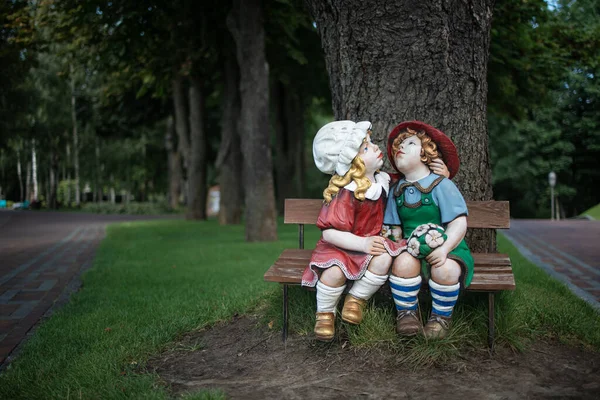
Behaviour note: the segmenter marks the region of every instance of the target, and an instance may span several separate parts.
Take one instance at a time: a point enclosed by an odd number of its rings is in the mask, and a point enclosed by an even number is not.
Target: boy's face
[[[410,136],[401,143],[394,157],[394,162],[398,170],[401,172],[409,171],[414,168],[422,164],[421,158],[422,148],[421,140],[416,136]]]
[[[363,161],[368,172],[374,172],[380,169],[383,165],[383,154],[377,145],[371,142],[370,135],[367,135],[366,140],[361,146],[358,154]]]

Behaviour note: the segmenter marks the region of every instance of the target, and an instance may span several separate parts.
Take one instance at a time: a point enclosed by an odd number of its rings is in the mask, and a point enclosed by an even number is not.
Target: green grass
[[[592,217],[592,218],[596,220],[600,220],[600,204],[599,204],[595,206],[582,213],[582,215],[588,215]]]
[[[83,275],[83,289],[73,297],[71,302],[40,327],[15,361],[0,377],[0,399],[30,399],[79,397],[90,398],[166,398],[166,390],[158,385],[154,376],[139,373],[148,357],[163,349],[181,334],[245,312],[257,305],[265,292],[277,291],[277,285],[265,283],[262,277],[266,269],[284,248],[296,246],[297,227],[288,225],[280,230],[280,241],[273,243],[245,243],[243,226],[220,227],[215,220],[205,222],[161,221],[128,223],[110,226],[107,237],[100,246],[93,269]]]
[[[73,296],[72,301],[42,325],[24,347],[20,355],[0,377],[0,398],[15,399],[78,398],[168,398],[169,394],[156,377],[145,371],[145,363],[150,356],[171,347],[182,334],[230,318],[237,313],[259,312],[265,322],[273,321],[275,330],[281,327],[281,291],[278,285],[264,282],[262,277],[266,269],[283,249],[297,246],[297,227],[280,225],[279,241],[272,243],[245,243],[243,226],[219,227],[215,220],[205,222],[161,221],[128,223],[111,226],[98,252],[93,269],[85,273],[83,290]],[[517,282],[517,291],[500,294],[497,299],[497,344],[523,349],[531,339],[553,337],[572,344],[582,344],[593,350],[600,350],[600,318],[592,308],[570,293],[568,289],[525,260],[504,237],[499,237],[500,250],[511,254]],[[394,331],[394,310],[390,298],[381,293],[370,303],[364,322],[359,326],[339,325],[337,343],[348,341],[353,347],[382,349],[395,352],[411,366],[426,366],[454,359],[467,345],[485,349],[487,330],[487,295],[469,293],[461,299],[455,313],[452,332],[446,340],[428,343],[422,337],[399,341]],[[301,335],[312,335],[315,306],[314,293],[293,286],[290,291],[290,330]],[[223,392],[204,391],[190,394],[186,398],[223,399]],[[305,234],[307,247],[312,247],[320,235],[315,227],[307,227]],[[428,312],[428,295],[422,298],[424,315]],[[203,347],[201,343],[188,349],[193,351]]]

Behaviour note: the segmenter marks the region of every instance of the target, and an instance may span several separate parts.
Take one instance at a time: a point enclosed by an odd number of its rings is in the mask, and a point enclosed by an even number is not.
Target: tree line
[[[401,119],[423,119],[446,130],[460,147],[463,169],[456,180],[468,198],[510,199],[513,217],[540,217],[549,215],[548,172],[558,173],[558,196],[564,216],[576,215],[600,200],[596,162],[600,152],[598,112],[599,5],[591,0],[478,2],[475,8],[416,7],[403,1],[383,6],[376,1],[334,2],[284,0],[166,1],[8,1],[1,4],[0,73],[3,82],[0,97],[0,196],[21,200],[33,191],[33,171],[48,208],[80,202],[84,190],[90,200],[114,199],[117,195],[142,201],[164,194],[171,208],[184,207],[187,219],[206,219],[207,187],[218,182],[221,193],[221,224],[240,223],[244,213],[247,240],[276,239],[275,220],[287,196],[318,196],[325,180],[311,166],[310,142],[319,125],[331,119],[373,120],[380,145],[390,128]]]

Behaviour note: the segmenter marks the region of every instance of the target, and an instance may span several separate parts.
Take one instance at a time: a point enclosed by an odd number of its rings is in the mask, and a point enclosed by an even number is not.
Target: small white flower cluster
[[[407,251],[413,256],[417,258],[421,258],[425,257],[445,242],[446,238],[443,227],[432,223],[429,223],[418,226],[412,233],[408,240],[407,247]]]

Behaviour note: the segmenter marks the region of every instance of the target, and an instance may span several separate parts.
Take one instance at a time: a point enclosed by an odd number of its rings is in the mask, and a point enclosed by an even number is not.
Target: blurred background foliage
[[[176,136],[170,132],[169,118],[174,116],[172,79],[200,77],[204,99],[203,120],[207,152],[204,160],[207,188],[219,184],[222,118],[226,98],[224,64],[234,51],[226,20],[233,3],[227,0],[202,2],[153,0],[149,2],[69,0],[11,1],[0,2],[0,197],[16,202],[28,199],[50,208],[77,207],[100,212],[123,212],[132,203],[156,203],[156,213],[187,206],[185,189],[177,192],[175,202],[169,200],[171,174],[167,138],[174,139],[176,151],[183,151]],[[600,170],[596,164],[600,157],[599,69],[600,53],[600,3],[592,0],[553,1],[533,0],[508,0],[495,2],[488,69],[488,124],[495,200],[510,200],[513,217],[549,217],[548,173],[555,170],[560,211],[566,217],[577,215],[600,202]],[[300,0],[265,0],[263,5],[266,51],[270,77],[272,155],[278,204],[285,197],[320,197],[328,179],[313,166],[311,144],[317,129],[332,118],[328,78],[318,34]],[[293,147],[290,139],[299,135],[304,146]],[[184,164],[181,185],[185,188],[187,175]],[[155,212],[141,206],[131,212]],[[97,203],[121,204],[112,208]],[[283,191],[286,179],[293,183]],[[291,161],[298,152],[301,160]]]

